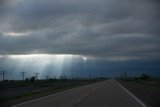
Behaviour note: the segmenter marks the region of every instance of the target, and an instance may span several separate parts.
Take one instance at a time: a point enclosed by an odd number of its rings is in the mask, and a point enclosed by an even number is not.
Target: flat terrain
[[[109,80],[105,81],[92,84],[85,86],[83,86],[79,88],[73,89],[55,94],[40,98],[16,105],[14,107],[55,107],[144,107],[146,106],[142,104],[144,103],[140,103],[124,89],[122,87],[116,80]]]
[[[0,107],[9,107],[16,104],[23,102],[24,102],[41,97],[57,93],[63,91],[82,86],[93,83],[106,80],[106,79],[101,78],[87,79],[78,78],[76,79],[53,79],[45,80],[31,81],[1,81],[0,84]]]
[[[132,80],[128,81],[121,80],[120,83],[125,87],[137,97],[142,101],[146,103],[145,104],[149,107],[160,107],[160,82],[158,81],[136,81]]]

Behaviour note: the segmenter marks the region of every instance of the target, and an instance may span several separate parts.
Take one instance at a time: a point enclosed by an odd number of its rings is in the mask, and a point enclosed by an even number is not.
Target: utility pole
[[[127,73],[124,73],[124,76],[126,80],[127,78]]]
[[[1,74],[0,75],[2,75],[3,79],[4,82],[5,78],[5,75],[7,75],[7,72],[4,70],[0,71],[3,73]]]
[[[24,82],[24,77],[26,76],[26,72],[22,72],[20,73],[23,79]]]
[[[39,73],[35,73],[36,77],[37,81],[38,79],[38,77]]]

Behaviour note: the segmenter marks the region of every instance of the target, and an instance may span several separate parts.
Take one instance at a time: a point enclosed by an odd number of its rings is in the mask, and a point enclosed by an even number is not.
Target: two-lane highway
[[[144,104],[134,96],[130,93],[115,80],[109,80],[105,81],[92,84],[85,86],[79,88],[73,89],[55,94],[40,98],[16,105],[13,107],[145,107],[145,104]]]

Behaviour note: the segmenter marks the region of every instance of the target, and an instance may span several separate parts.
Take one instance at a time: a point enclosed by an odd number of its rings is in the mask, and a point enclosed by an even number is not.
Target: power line
[[[5,75],[7,75],[7,71],[3,70],[1,72],[3,73],[1,74],[0,75],[2,75],[3,81],[5,80]]]

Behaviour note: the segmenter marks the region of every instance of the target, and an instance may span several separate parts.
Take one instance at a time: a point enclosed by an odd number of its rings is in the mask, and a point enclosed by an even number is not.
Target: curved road
[[[92,84],[74,89],[69,90],[55,94],[40,98],[23,103],[13,106],[14,107],[146,107],[145,104],[144,104],[130,93],[122,86],[115,80],[109,80],[105,81]]]

